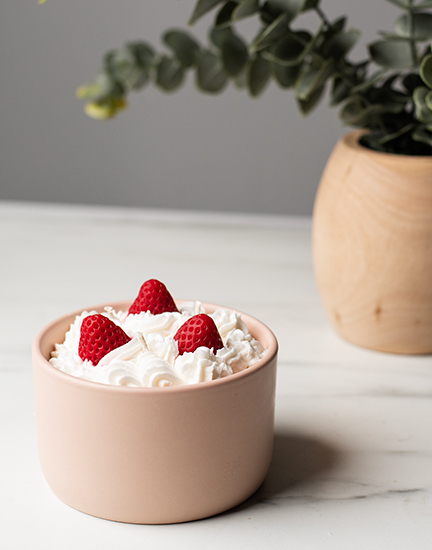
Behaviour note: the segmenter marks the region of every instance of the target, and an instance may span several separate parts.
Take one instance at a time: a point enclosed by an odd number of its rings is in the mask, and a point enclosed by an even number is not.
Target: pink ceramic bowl
[[[65,333],[79,311],[59,318],[44,328],[35,339],[32,347],[39,456],[44,475],[53,492],[65,503],[88,514],[116,521],[151,524],[183,522],[207,517],[227,510],[241,503],[255,492],[263,482],[270,464],[273,442],[277,349],[276,337],[264,324],[245,314],[241,314],[251,333],[267,350],[264,358],[247,370],[219,380],[181,387],[143,388],[111,386],[83,380],[57,370],[48,361],[55,342],[63,342]],[[116,309],[127,310],[131,302],[110,303]],[[208,313],[221,306],[204,304]],[[104,305],[86,309],[103,310]]]

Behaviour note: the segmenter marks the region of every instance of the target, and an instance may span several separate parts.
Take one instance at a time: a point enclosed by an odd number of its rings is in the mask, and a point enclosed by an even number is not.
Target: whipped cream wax
[[[157,387],[192,384],[218,379],[241,371],[258,361],[265,354],[261,344],[251,336],[239,313],[220,308],[210,315],[213,319],[222,338],[224,346],[215,353],[208,348],[200,347],[193,352],[179,355],[177,344],[173,337],[181,325],[194,315],[206,312],[200,302],[187,302],[179,306],[179,312],[171,312],[154,315],[149,312],[128,315],[128,312],[116,311],[109,307],[105,308],[105,315],[124,330],[132,338],[128,343],[113,350],[103,357],[96,367],[88,360],[82,360],[78,354],[81,323],[86,316],[96,313],[85,311],[77,317],[66,334],[64,343],[57,344],[50,360],[52,365],[62,371],[77,377],[96,382],[120,386],[147,387]]]

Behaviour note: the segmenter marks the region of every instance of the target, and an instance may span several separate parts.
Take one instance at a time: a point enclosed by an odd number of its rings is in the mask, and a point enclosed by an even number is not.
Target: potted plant
[[[285,89],[292,89],[300,111],[306,115],[314,109],[327,91],[331,106],[339,106],[339,115],[344,125],[357,129],[339,142],[329,160],[318,190],[313,217],[313,240],[315,273],[325,307],[337,332],[349,341],[378,350],[406,353],[432,353],[432,150],[432,0],[387,0],[400,10],[392,32],[379,32],[380,38],[368,46],[367,57],[361,61],[351,61],[349,56],[360,35],[358,30],[348,28],[345,16],[330,22],[322,9],[320,0],[198,0],[190,19],[190,25],[211,12],[215,13],[209,32],[209,43],[203,46],[188,32],[172,28],[162,35],[166,51],[158,54],[147,42],[133,42],[105,54],[102,69],[93,83],[79,87],[76,95],[86,101],[85,112],[95,118],[111,118],[127,106],[127,95],[152,83],[167,92],[178,90],[188,72],[194,73],[198,89],[209,94],[220,93],[231,83],[258,97],[272,80]],[[259,22],[254,39],[247,41],[239,33],[237,23],[253,16]],[[310,31],[302,27],[302,15],[313,11],[317,17],[317,27]]]

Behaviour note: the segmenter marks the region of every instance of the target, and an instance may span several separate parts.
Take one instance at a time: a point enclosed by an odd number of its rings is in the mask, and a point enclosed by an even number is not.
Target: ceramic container
[[[328,315],[336,331],[350,342],[379,351],[412,354],[427,354],[432,352],[432,157],[417,157],[376,152],[361,146],[358,141],[362,133],[357,131],[349,134],[339,141],[328,162],[320,183],[315,203],[313,219],[313,249],[316,280]]]
[[[214,381],[180,387],[142,388],[111,386],[79,379],[56,369],[48,361],[55,342],[63,342],[65,333],[79,311],[56,320],[44,328],[35,339],[32,347],[39,456],[44,475],[53,492],[65,503],[81,511],[102,518],[124,522],[154,524],[183,522],[207,517],[227,510],[241,503],[255,492],[263,482],[270,464],[273,442],[277,347],[275,336],[264,324],[245,314],[241,314],[251,333],[267,350],[263,359],[245,371]],[[115,309],[128,310],[129,302],[110,303]],[[203,304],[208,313],[221,306]],[[103,311],[104,305],[84,309]]]

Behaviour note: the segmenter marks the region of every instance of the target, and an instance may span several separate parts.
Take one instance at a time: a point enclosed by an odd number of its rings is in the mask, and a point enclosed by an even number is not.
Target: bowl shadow
[[[274,504],[278,501],[290,497],[290,490],[296,488],[333,469],[341,457],[342,452],[326,442],[300,434],[275,431],[273,456],[267,476],[260,488],[246,501],[221,515],[233,513],[262,504]]]

